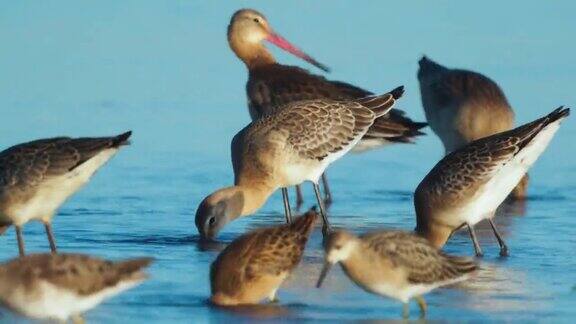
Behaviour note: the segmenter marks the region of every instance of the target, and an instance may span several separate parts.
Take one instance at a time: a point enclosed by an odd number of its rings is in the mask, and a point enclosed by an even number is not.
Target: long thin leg
[[[292,221],[291,218],[291,208],[290,208],[288,192],[287,188],[282,188],[282,193],[284,206],[285,212],[286,221],[289,225]]]
[[[46,233],[47,235],[50,246],[51,252],[54,254],[58,253],[57,252],[54,235],[52,229],[51,223],[49,222],[45,222],[44,224]]]
[[[477,257],[482,257],[483,255],[483,253],[479,243],[476,236],[474,229],[472,225],[468,224],[469,233],[474,245],[475,252]]]
[[[279,299],[277,297],[277,289],[274,289],[269,295],[268,297],[271,304],[272,303],[278,303],[279,301]]]
[[[420,308],[420,318],[425,318],[427,311],[427,306],[426,302],[422,296],[417,296],[416,298],[415,296],[416,301],[417,301]]]
[[[319,207],[321,215],[323,219],[323,226],[322,231],[325,238],[327,235],[331,230],[329,222],[325,211],[323,199],[322,199],[319,186],[316,182],[313,185],[316,197]]]
[[[299,210],[303,204],[304,201],[301,187],[302,186],[298,185],[296,187],[295,185],[296,197],[296,209]]]
[[[325,197],[324,199],[326,206],[329,206],[332,202],[332,195],[329,186],[327,178],[326,172],[324,172],[321,177],[323,186],[324,188]]]
[[[409,317],[409,302],[407,302],[403,304],[403,307],[402,316],[404,319],[408,319]]]
[[[497,239],[500,247],[500,255],[503,256],[509,256],[509,252],[508,248],[506,244],[494,223],[492,219],[490,217],[488,220]]]
[[[22,228],[19,226],[15,226],[15,228],[18,244],[19,252],[19,256],[21,257],[25,256],[25,251],[23,237],[22,232]]]
[[[72,316],[72,323],[75,324],[85,324],[85,320],[83,316],[79,314],[77,315]]]

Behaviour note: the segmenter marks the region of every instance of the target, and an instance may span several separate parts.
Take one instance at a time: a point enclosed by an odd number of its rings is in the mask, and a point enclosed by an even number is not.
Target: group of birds
[[[401,300],[405,306],[403,316],[408,316],[408,301],[416,299],[424,316],[427,307],[422,295],[438,287],[462,281],[472,276],[479,266],[473,259],[445,254],[441,249],[455,231],[467,226],[477,256],[483,255],[473,227],[483,219],[489,222],[500,246],[500,255],[509,255],[508,248],[492,220],[499,205],[506,199],[524,199],[528,180],[526,172],[544,150],[570,111],[562,107],[533,122],[514,128],[514,114],[501,89],[492,80],[475,72],[447,68],[423,56],[419,63],[418,77],[427,123],[415,122],[393,106],[405,93],[401,86],[379,95],[344,82],[332,81],[297,67],[279,64],[263,44],[267,41],[323,70],[329,69],[273,31],[264,15],[252,9],[242,9],[233,14],[228,29],[228,41],[232,50],[245,64],[250,74],[246,87],[252,122],[234,136],[231,146],[235,185],[217,190],[201,201],[194,220],[202,239],[213,239],[229,222],[256,212],[278,188],[282,192],[286,224],[254,231],[237,238],[221,252],[210,267],[211,302],[221,306],[261,303],[265,298],[275,302],[277,290],[299,263],[310,235],[321,214],[325,262],[318,281],[319,288],[333,264],[340,263],[347,276],[365,291]],[[131,131],[117,136],[97,138],[49,138],[17,145],[0,152],[0,234],[14,225],[20,257],[0,265],[0,304],[31,318],[81,321],[81,314],[107,298],[136,285],[146,278],[143,269],[153,261],[149,258],[112,262],[85,255],[58,253],[50,221],[58,208],[87,182],[96,171],[129,142]],[[326,208],[333,200],[326,175],[327,167],[350,151],[362,151],[394,143],[413,143],[427,125],[440,137],[447,153],[419,184],[414,196],[416,223],[415,232],[379,231],[358,236],[344,230],[335,230],[330,224]],[[43,221],[52,253],[26,255],[22,227],[31,220]],[[301,206],[303,199],[299,186],[307,180],[313,184],[318,207],[294,219],[287,188],[296,185],[296,205]]]

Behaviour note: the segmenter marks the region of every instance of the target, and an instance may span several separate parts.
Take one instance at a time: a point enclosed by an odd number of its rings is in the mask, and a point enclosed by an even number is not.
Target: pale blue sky
[[[348,81],[375,91],[384,91],[403,83],[408,91],[400,106],[411,116],[421,119],[423,115],[415,76],[418,58],[424,53],[446,65],[474,69],[484,73],[500,83],[516,110],[519,121],[524,122],[542,115],[560,104],[574,104],[576,78],[575,5],[568,1],[542,4],[520,1],[486,1],[471,3],[456,1],[362,1],[362,5],[347,1],[225,1],[144,1],[140,0],[100,1],[3,1],[0,5],[0,106],[3,121],[0,130],[0,147],[35,138],[65,134],[74,136],[104,135],[134,128],[135,153],[182,150],[219,156],[227,152],[231,136],[248,122],[244,89],[246,70],[228,48],[225,35],[228,19],[237,8],[252,7],[265,13],[275,30],[333,69],[329,77]],[[303,65],[316,73],[321,72],[275,49],[274,53],[280,62]],[[439,142],[430,135],[428,140],[437,150]]]

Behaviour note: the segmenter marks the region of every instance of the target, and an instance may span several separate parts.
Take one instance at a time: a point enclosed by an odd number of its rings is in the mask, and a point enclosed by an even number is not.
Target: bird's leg
[[[282,193],[284,206],[285,212],[286,221],[289,225],[292,222],[291,211],[289,200],[288,192],[287,188],[282,188]]]
[[[45,229],[48,239],[50,246],[51,252],[54,254],[58,253],[57,252],[54,235],[52,229],[51,223],[49,221],[45,221],[44,223]]]
[[[277,289],[274,289],[270,294],[268,297],[270,302],[273,303],[278,303],[279,301],[279,300],[276,295],[277,293]]]
[[[19,256],[21,257],[25,256],[25,252],[24,243],[23,239],[22,230],[21,226],[17,226],[16,224],[15,228],[18,244],[19,252]]]
[[[323,219],[323,225],[322,232],[324,237],[326,237],[331,230],[329,222],[325,211],[323,199],[322,199],[319,186],[317,183],[313,183],[315,193],[316,197],[319,207],[321,215]]]
[[[508,248],[506,244],[496,227],[492,219],[493,218],[488,218],[488,220],[497,239],[500,247],[500,256],[509,256],[509,253]]]
[[[477,238],[474,230],[473,225],[468,224],[469,233],[474,245],[475,252],[477,257],[482,257],[483,255],[483,253]]]
[[[321,177],[325,195],[324,201],[326,206],[330,206],[332,202],[332,196],[327,179],[327,177],[326,172],[324,172]]]
[[[304,201],[301,187],[300,185],[296,185],[295,187],[296,197],[296,210],[299,210],[301,207]]]
[[[416,296],[415,298],[420,308],[420,318],[425,318],[427,311],[427,306],[426,302],[422,296]]]
[[[78,314],[73,316],[72,317],[72,323],[75,324],[84,324],[86,323],[85,320],[82,315]]]
[[[402,316],[404,319],[408,319],[409,317],[409,302],[407,302],[403,304],[403,307]]]

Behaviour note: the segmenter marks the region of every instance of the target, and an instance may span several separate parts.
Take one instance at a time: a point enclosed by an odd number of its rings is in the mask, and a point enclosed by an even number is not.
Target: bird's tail
[[[140,271],[149,266],[153,262],[153,258],[145,257],[141,258],[137,258],[123,261],[116,262],[115,267],[122,276],[124,278],[144,279],[146,276],[142,273]]]
[[[377,118],[386,115],[392,108],[397,100],[402,96],[404,92],[404,86],[400,86],[387,93],[380,95],[373,95],[361,98],[355,101],[372,110],[375,114]]]
[[[317,218],[318,214],[314,207],[312,208],[303,215],[299,217],[290,225],[291,229],[295,230],[295,231],[303,234],[307,237],[313,229]]]
[[[130,143],[129,139],[132,134],[132,131],[128,131],[126,132],[121,134],[115,137],[114,138],[112,142],[112,147],[116,147],[124,145],[129,145]]]
[[[453,271],[454,275],[459,277],[465,275],[470,274],[478,270],[479,268],[478,264],[472,259],[467,257],[452,256],[446,255]]]

